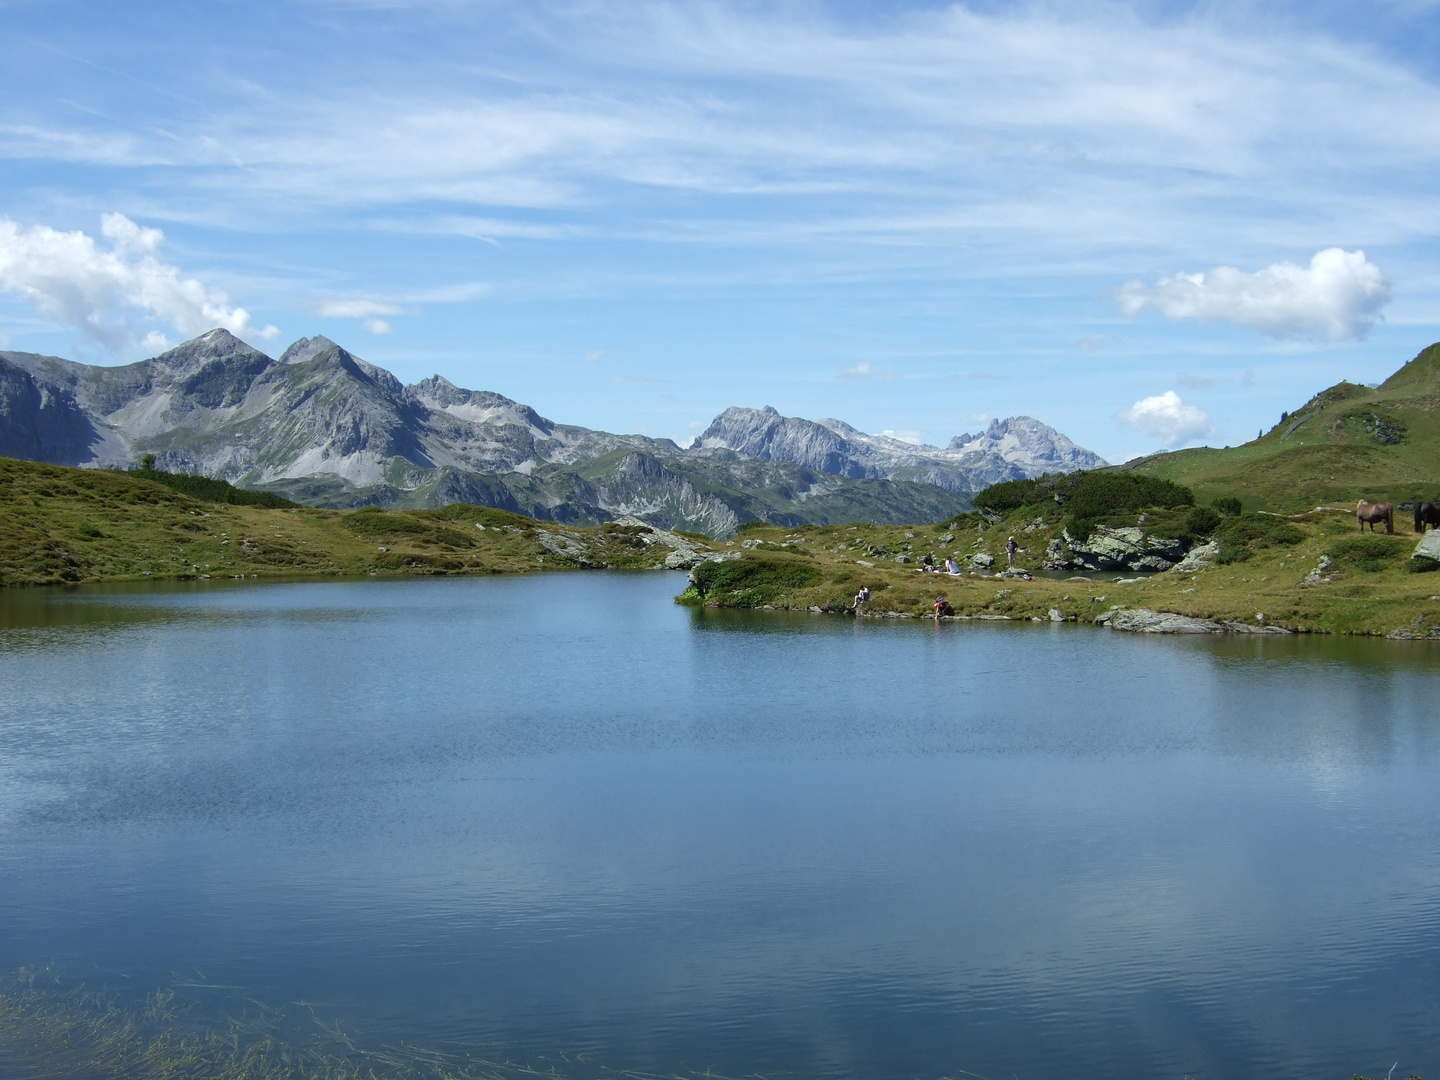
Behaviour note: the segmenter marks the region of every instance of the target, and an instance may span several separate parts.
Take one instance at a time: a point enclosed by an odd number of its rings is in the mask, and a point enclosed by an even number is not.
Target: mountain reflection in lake
[[[310,1001],[365,1043],[405,1042],[523,1059],[580,1053],[610,1068],[841,1077],[1317,1076],[1440,1068],[1440,783],[1439,656],[1429,645],[1316,638],[1156,638],[1061,626],[888,622],[768,613],[695,612],[672,605],[679,574],[562,574],[524,578],[0,591],[0,972],[41,962],[138,995],[193,972],[266,1002]]]

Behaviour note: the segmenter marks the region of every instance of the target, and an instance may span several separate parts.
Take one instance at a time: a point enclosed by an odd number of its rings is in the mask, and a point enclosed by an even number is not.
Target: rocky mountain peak
[[[336,343],[322,335],[318,335],[313,338],[302,337],[288,347],[279,358],[281,363],[288,364],[296,364],[305,362],[331,349],[336,349],[340,348]]]
[[[974,435],[963,434],[951,440],[946,449],[963,454],[990,454],[1021,467],[1029,474],[1039,475],[1037,471],[1070,471],[1100,467],[1108,463],[1098,455],[1078,446],[1064,434],[1032,417],[1020,415],[1004,419],[994,419],[983,433]]]

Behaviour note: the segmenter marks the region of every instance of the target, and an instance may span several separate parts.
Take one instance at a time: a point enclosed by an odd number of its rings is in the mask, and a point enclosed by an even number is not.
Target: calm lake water
[[[934,624],[687,610],[672,604],[680,574],[594,574],[508,578],[0,591],[0,973],[38,962],[135,995],[184,980],[268,1003],[307,1001],[364,1045],[401,1042],[531,1061],[584,1056],[574,1067],[852,1078],[1316,1077],[1440,1072],[1440,655],[1428,644],[1293,638],[1163,638],[1067,626]]]

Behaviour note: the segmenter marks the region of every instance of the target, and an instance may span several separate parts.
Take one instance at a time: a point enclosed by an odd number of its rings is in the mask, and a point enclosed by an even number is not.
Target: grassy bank
[[[78,469],[0,458],[0,586],[156,578],[251,577],[310,574],[406,574],[509,573],[586,567],[649,568],[661,564],[675,547],[677,538],[638,526],[609,524],[596,528],[570,528],[479,506],[457,505],[437,510],[343,512],[263,504],[274,496],[249,501],[218,481],[199,483],[161,473]],[[702,550],[711,546],[703,537],[685,537],[683,542]]]
[[[1440,636],[1440,573],[1416,572],[1440,565],[1409,559],[1417,539],[1405,523],[1403,535],[1359,535],[1353,513],[1326,510],[1286,518],[1254,513],[1236,517],[1216,516],[1209,535],[1192,537],[1195,544],[1215,539],[1220,552],[1205,567],[1143,575],[1121,571],[1069,580],[1000,578],[970,571],[956,577],[917,570],[924,553],[932,552],[938,564],[951,554],[966,568],[977,553],[990,556],[998,569],[1006,566],[1005,541],[1014,534],[1021,548],[1016,566],[1038,567],[1053,539],[1063,540],[1066,517],[1058,511],[1050,520],[1024,509],[994,522],[974,513],[942,525],[905,528],[858,525],[800,529],[748,528],[733,543],[745,553],[737,562],[700,566],[680,602],[707,606],[788,609],[853,615],[853,596],[865,584],[873,597],[858,613],[870,617],[933,617],[936,596],[943,596],[961,618],[1093,622],[1118,609],[1149,609],[1249,627],[1349,634]],[[1128,522],[1172,536],[1183,532],[1193,507],[1132,513]],[[1110,524],[1126,524],[1120,515],[1108,515]]]
[[[1225,495],[1240,497],[1247,508],[1295,511],[1325,504],[1353,503],[1359,498],[1394,502],[1437,501],[1440,491],[1435,465],[1440,449],[1440,343],[1427,348],[1375,388],[1344,381],[1322,391],[1294,411],[1284,413],[1273,428],[1240,447],[1183,449],[1129,462],[1119,469],[1170,480],[1189,487],[1202,502]]]

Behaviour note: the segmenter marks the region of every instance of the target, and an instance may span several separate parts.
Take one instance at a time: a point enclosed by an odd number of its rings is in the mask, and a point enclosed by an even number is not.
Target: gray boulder
[[[1418,543],[1411,558],[1420,557],[1429,558],[1440,562],[1440,531],[1427,531]]]
[[[986,553],[981,552],[972,555],[971,560],[972,565],[979,569],[985,569],[991,567],[995,562],[994,557]]]
[[[1112,528],[1097,526],[1084,541],[1078,541],[1063,530],[1061,537],[1052,539],[1046,553],[1045,568],[1102,571],[1122,570],[1139,571],[1161,571],[1171,569],[1186,556],[1185,544],[1179,540],[1149,535],[1140,527]]]
[[[1219,544],[1215,542],[1210,542],[1193,547],[1172,569],[1178,573],[1193,573],[1210,565],[1219,552]]]
[[[1139,633],[1192,634],[1224,632],[1225,627],[1218,622],[1165,612],[1158,612],[1146,609],[1121,609],[1111,613],[1108,622],[1112,629]]]

